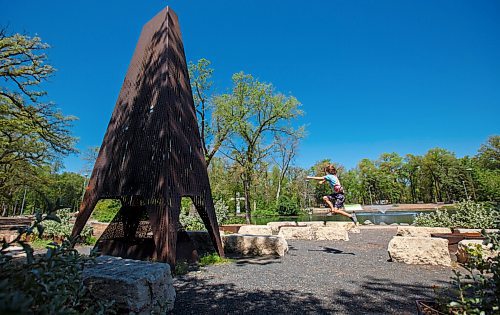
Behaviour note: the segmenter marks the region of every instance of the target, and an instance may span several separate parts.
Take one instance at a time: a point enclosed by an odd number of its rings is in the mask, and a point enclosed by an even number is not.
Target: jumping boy
[[[318,180],[320,184],[328,182],[333,192],[331,195],[323,196],[323,200],[327,203],[330,208],[330,211],[328,215],[336,214],[340,214],[345,216],[349,218],[357,225],[357,218],[354,212],[350,214],[340,209],[344,208],[344,202],[345,200],[344,191],[336,174],[337,172],[335,167],[331,164],[327,165],[325,168],[325,172],[328,174],[322,177],[308,176],[307,175],[306,179]],[[334,206],[333,201],[335,204]]]

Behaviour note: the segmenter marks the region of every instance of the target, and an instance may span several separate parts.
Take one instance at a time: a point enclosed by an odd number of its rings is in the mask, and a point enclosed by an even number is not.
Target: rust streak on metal
[[[178,20],[176,15],[168,6],[144,26],[132,59],[100,149],[72,234],[79,235],[100,198],[119,198],[123,205],[99,240],[96,246],[105,254],[140,259],[150,258],[175,265],[177,233],[180,225],[179,220],[181,198],[186,195],[191,198],[206,227],[219,254],[224,256],[218,228],[205,161],[202,151],[201,143]]]

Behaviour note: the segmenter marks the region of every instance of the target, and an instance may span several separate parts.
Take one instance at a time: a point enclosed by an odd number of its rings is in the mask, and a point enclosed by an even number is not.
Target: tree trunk
[[[251,212],[250,193],[250,187],[251,185],[249,177],[246,175],[245,175],[243,180],[243,184],[245,199],[245,212],[246,222],[247,224],[251,224]]]

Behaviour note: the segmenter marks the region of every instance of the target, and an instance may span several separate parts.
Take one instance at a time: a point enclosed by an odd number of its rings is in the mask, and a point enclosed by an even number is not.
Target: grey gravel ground
[[[360,234],[350,234],[350,241],[289,241],[289,252],[283,258],[238,259],[233,263],[209,266],[178,277],[174,280],[177,296],[173,314],[351,314],[416,314],[415,299],[423,299],[433,297],[433,285],[442,286],[448,285],[453,270],[447,267],[403,264],[388,261],[387,244],[396,231],[394,227],[362,227]]]

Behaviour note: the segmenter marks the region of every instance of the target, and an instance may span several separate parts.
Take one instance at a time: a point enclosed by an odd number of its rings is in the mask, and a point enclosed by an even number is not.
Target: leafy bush
[[[440,310],[448,314],[500,314],[500,259],[499,255],[492,257],[485,258],[481,246],[467,248],[469,259],[463,266],[467,273],[463,274],[458,270],[454,270],[453,283],[453,288],[449,291],[441,291],[436,300]],[[485,242],[492,250],[500,251],[500,233],[493,233],[491,234],[484,234],[487,238]]]
[[[455,211],[445,210],[444,211],[438,210],[434,213],[420,214],[415,218],[415,224],[419,226],[444,227],[480,228],[484,229],[498,227],[500,216],[500,212],[494,208],[491,204],[483,203],[479,203],[471,201],[466,201],[457,203]]]
[[[47,247],[47,254],[34,256],[32,247],[23,240],[33,235],[36,230],[40,239],[44,230],[42,223],[48,224],[48,220],[59,221],[58,217],[54,214],[43,215],[36,213],[35,221],[32,226],[20,229],[18,237],[10,243],[0,239],[1,248],[0,253],[0,313],[5,314],[102,314],[112,312],[111,305],[97,301],[91,296],[90,291],[83,285],[82,273],[84,265],[91,262],[92,258],[82,256],[72,248],[72,243],[66,239],[61,245],[54,243]],[[26,255],[26,260],[12,258],[9,254],[9,248],[13,245],[21,245]]]
[[[97,204],[92,214],[93,218],[100,222],[111,222],[112,220],[118,212],[121,207],[121,201],[114,199],[101,199]]]
[[[231,259],[223,258],[222,258],[216,253],[209,253],[207,254],[202,256],[199,260],[199,265],[201,266],[205,266],[209,265],[218,264],[228,263],[232,261]]]
[[[299,214],[299,210],[300,208],[298,202],[293,198],[291,198],[287,196],[280,196],[276,209],[279,215],[286,216],[290,216],[297,215]]]
[[[58,212],[59,222],[51,220],[47,221],[41,224],[44,233],[43,234],[44,238],[57,239],[61,240],[65,238],[70,238],[71,234],[73,228],[72,215],[71,209],[61,209],[56,212]],[[91,239],[93,230],[90,226],[85,226],[82,231],[80,235],[83,242],[88,244]]]
[[[204,226],[203,222],[198,214],[194,215],[185,214],[182,210],[180,216],[180,221],[184,229],[197,231],[200,230],[205,230],[205,226]],[[218,199],[214,204],[217,220],[220,225],[225,223],[225,222],[229,217],[229,208],[222,199]]]

